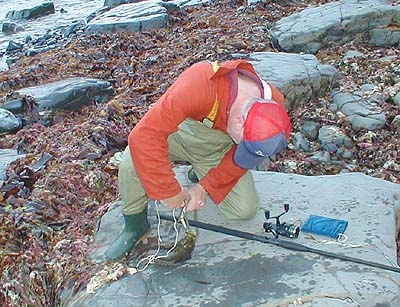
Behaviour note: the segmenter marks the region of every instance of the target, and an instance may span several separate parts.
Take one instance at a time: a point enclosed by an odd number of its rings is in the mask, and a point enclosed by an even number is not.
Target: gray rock
[[[23,49],[23,45],[21,43],[11,40],[10,39],[8,46],[6,48],[6,52],[14,52],[19,51]]]
[[[309,160],[321,163],[328,163],[331,161],[330,152],[328,151],[319,151],[315,153],[310,157],[307,159]]]
[[[120,5],[98,16],[89,22],[86,28],[85,33],[92,34],[114,32],[124,31],[127,32],[135,32],[167,27],[169,24],[169,16],[166,8],[161,5],[158,1],[144,1],[139,3],[125,4]]]
[[[7,34],[15,33],[21,31],[25,30],[23,26],[16,24],[18,23],[10,22],[3,22],[2,27],[2,32],[6,33]]]
[[[25,155],[18,154],[17,150],[13,149],[0,149],[0,187],[1,185],[1,181],[3,181],[7,180],[7,171],[9,164],[15,161],[20,158],[24,157]],[[1,113],[1,108],[0,110],[0,115]],[[0,124],[1,126],[1,122],[0,120]]]
[[[345,0],[325,4],[318,7],[310,7],[298,13],[291,15],[276,22],[271,29],[271,33],[274,40],[284,51],[291,52],[299,52],[316,53],[319,49],[336,44],[342,44],[352,40],[358,34],[371,32],[371,42],[389,44],[398,42],[398,34],[394,32],[391,36],[385,32],[385,38],[377,38],[383,33],[377,29],[383,26],[399,23],[400,17],[400,6],[395,6],[389,5],[386,1],[372,0],[358,1],[360,0]]]
[[[125,276],[119,280],[107,283],[93,294],[78,295],[76,302],[62,306],[70,307],[109,306],[127,307],[134,306],[219,306],[223,307],[242,306],[303,306],[354,307],[358,306],[373,307],[381,306],[398,307],[399,293],[398,273],[386,271],[362,265],[289,250],[272,245],[237,238],[197,228],[198,235],[194,252],[191,259],[177,266],[167,267],[152,265],[144,272]],[[210,198],[206,207],[188,218],[239,230],[269,236],[262,231],[262,226],[265,221],[264,210],[268,208],[273,215],[283,212],[282,203],[291,203],[290,211],[280,219],[292,223],[299,220],[303,222],[312,214],[345,220],[349,223],[345,233],[349,239],[344,245],[328,237],[316,235],[311,240],[303,230],[294,242],[320,249],[389,265],[396,262],[395,221],[393,205],[396,201],[394,195],[400,192],[399,185],[358,173],[330,176],[307,176],[280,173],[251,171],[259,194],[261,207],[255,218],[249,221],[225,219]],[[121,229],[121,215],[108,222],[120,227],[104,233],[104,237],[115,238]],[[184,175],[187,168],[181,167],[175,172],[184,189],[191,187]],[[161,220],[161,227],[172,230],[172,224]],[[152,235],[155,235],[156,222],[152,222]],[[150,202],[149,208],[154,208],[154,202]],[[108,268],[105,262],[100,268]],[[104,214],[102,220],[110,217]],[[379,246],[378,250],[370,246]],[[174,241],[163,240],[169,243]]]
[[[19,19],[30,19],[34,18],[51,14],[55,12],[55,10],[53,2],[45,2],[39,5],[38,5],[31,8],[20,10],[15,10],[7,12],[6,17],[12,20]]]
[[[400,116],[398,113],[398,116],[397,114],[391,122],[391,126],[397,129],[400,128]]]
[[[302,150],[305,152],[309,152],[310,150],[310,143],[301,132],[297,132],[294,136],[294,144],[297,150],[298,149]]]
[[[4,71],[9,69],[9,66],[6,61],[8,59],[4,56],[0,56],[0,72]]]
[[[302,126],[302,131],[306,138],[311,141],[315,141],[317,139],[320,126],[318,122],[309,121],[305,121]]]
[[[362,92],[372,92],[377,90],[380,88],[375,84],[362,84],[360,88]]]
[[[289,109],[304,105],[312,99],[316,97],[324,96],[327,89],[335,85],[338,76],[338,72],[333,66],[321,64],[315,56],[307,54],[296,54],[269,52],[257,52],[246,56],[253,65],[262,78],[269,81],[281,91],[285,95],[286,101],[286,105]],[[234,57],[240,57],[244,55],[234,55]]]
[[[393,100],[394,104],[400,106],[400,92],[399,92],[394,96]]]
[[[385,116],[379,106],[373,103],[369,100],[357,95],[345,93],[339,93],[333,96],[333,101],[338,107],[340,111],[346,115],[353,127],[358,129],[363,128],[369,130],[374,130],[382,128],[386,124],[386,120]]]
[[[15,115],[11,112],[10,111],[3,108],[0,108],[0,134],[5,133],[15,132],[17,130],[21,127],[21,123],[19,119],[15,117]]]
[[[348,50],[350,51],[347,51],[343,58],[346,59],[351,59],[364,56],[365,54],[362,53],[358,51],[352,50]]]
[[[319,141],[323,146],[325,148],[331,152],[336,152],[339,147],[343,146],[347,148],[351,148],[353,145],[353,143],[350,138],[345,135],[338,127],[332,126],[324,126],[319,129],[318,139]]]
[[[104,254],[109,246],[111,245],[114,239],[109,235],[110,233],[117,234],[123,230],[124,221],[122,213],[122,203],[118,201],[111,204],[107,212],[103,217],[96,233],[94,239],[96,243],[96,250],[95,248],[89,257],[97,263],[103,262],[106,260]]]
[[[25,95],[33,97],[38,105],[38,111],[51,110],[76,110],[82,106],[87,105],[90,101],[95,100],[99,102],[104,102],[114,93],[113,89],[108,81],[98,80],[99,79],[76,78],[71,78],[38,86],[25,88],[15,91],[20,95]],[[14,99],[12,102],[15,103]]]
[[[95,295],[87,294],[83,295],[81,299],[69,306],[70,307],[122,307],[145,306],[150,306],[146,304],[147,300],[146,296],[150,294],[151,286],[138,274],[131,276],[127,275],[97,290]]]
[[[336,152],[336,154],[341,156],[342,158],[347,159],[351,159],[353,156],[353,152],[350,150],[343,147],[340,147]]]
[[[136,3],[141,1],[139,0],[105,0],[104,2],[104,6],[112,8],[122,4],[132,3]]]
[[[380,47],[389,47],[399,45],[400,41],[400,31],[398,30],[393,30],[389,27],[385,28],[383,28],[375,29],[371,30],[370,35],[369,43]]]

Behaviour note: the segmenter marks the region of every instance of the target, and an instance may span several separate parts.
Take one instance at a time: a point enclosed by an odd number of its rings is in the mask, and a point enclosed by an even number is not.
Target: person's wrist
[[[206,193],[208,196],[208,193],[206,189],[199,183],[198,185],[200,186],[204,193]]]

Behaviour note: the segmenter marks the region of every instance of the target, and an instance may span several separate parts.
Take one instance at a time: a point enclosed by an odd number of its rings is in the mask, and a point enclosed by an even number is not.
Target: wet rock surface
[[[17,11],[10,11],[6,14],[6,18],[8,18],[12,20],[21,19],[30,19],[35,18],[54,13],[55,12],[54,3],[52,2],[45,2],[41,4],[33,7]]]
[[[113,95],[114,91],[109,82],[95,79],[79,78],[71,78],[38,86],[25,88],[21,89],[16,92],[19,95],[33,97],[37,105],[39,111],[48,110],[76,110],[94,101],[101,103],[106,101]],[[7,108],[7,98],[3,107]],[[14,98],[11,104],[15,104]]]
[[[307,104],[312,98],[324,96],[327,90],[335,85],[338,77],[338,72],[335,67],[328,65],[321,64],[315,56],[309,55],[269,52],[261,52],[248,55],[244,55],[253,65],[259,74],[264,78],[280,89],[285,96],[285,102],[288,108],[291,109]]]
[[[282,19],[275,23],[271,30],[272,34],[279,47],[288,52],[298,52],[315,53],[321,48],[338,44],[342,44],[352,40],[355,35],[364,34],[370,37],[370,42],[379,46],[394,46],[399,44],[399,32],[396,26],[392,29],[389,27],[393,24],[398,25],[400,18],[400,8],[397,6],[391,6],[388,1],[371,0],[367,1],[345,0],[325,4],[322,6],[309,8],[298,13]]]
[[[0,134],[3,133],[9,133],[14,132],[20,128],[21,124],[20,122],[14,114],[8,110],[4,109],[5,108],[0,108]]]
[[[354,128],[362,128],[366,129],[370,131],[376,130],[382,128],[386,124],[386,120],[385,116],[382,111],[378,105],[372,102],[365,99],[361,96],[345,93],[339,93],[333,96],[333,103],[337,105],[339,110],[346,115],[348,119]]]
[[[105,284],[93,293],[82,293],[66,306],[115,306],[117,296],[119,306],[143,305],[148,306],[234,306],[238,305],[253,306],[270,306],[272,302],[276,304],[294,304],[298,299],[308,307],[317,302],[325,305],[331,301],[335,304],[350,296],[349,306],[374,306],[381,304],[394,307],[400,302],[397,295],[400,286],[390,276],[396,279],[396,273],[389,273],[359,265],[305,253],[298,253],[258,242],[249,241],[198,229],[198,238],[192,259],[173,267],[151,266],[144,272],[134,273],[134,265],[129,260],[126,267],[131,268],[131,273],[127,273],[117,281]],[[277,213],[282,211],[282,202],[289,202],[291,206],[287,219],[305,221],[310,213],[347,220],[349,225],[346,231],[348,242],[341,243],[319,235],[313,235],[303,232],[294,242],[373,261],[391,264],[383,258],[383,253],[394,262],[396,258],[393,239],[394,233],[386,232],[394,226],[394,206],[387,207],[382,204],[383,200],[394,204],[393,193],[400,192],[400,186],[360,174],[350,174],[339,176],[315,177],[259,172],[253,172],[256,184],[260,191],[262,207],[255,219],[250,222],[240,221],[226,221],[211,200],[206,208],[191,218],[244,231],[261,234],[265,208]],[[122,229],[120,203],[115,203],[103,217],[96,238],[97,252],[105,248],[112,239]],[[151,212],[148,216],[153,220],[152,237],[157,235],[154,203],[150,203]],[[166,238],[172,227],[171,223],[162,220],[161,234]],[[176,168],[177,176],[185,187],[185,167]],[[376,244],[382,246],[381,242],[385,242],[383,251],[370,247]]]
[[[316,247],[390,264],[396,262],[392,208],[398,206],[400,171],[398,156],[400,151],[399,124],[400,63],[398,48],[388,46],[376,47],[365,35],[354,35],[349,42],[320,49],[315,55],[283,53],[274,42],[269,31],[275,22],[306,9],[311,1],[297,0],[295,5],[290,1],[264,1],[248,6],[222,1],[198,5],[203,1],[175,1],[167,7],[169,27],[135,32],[84,33],[87,23],[110,9],[104,8],[84,17],[61,27],[55,26],[42,36],[20,37],[28,32],[23,31],[12,34],[12,39],[23,46],[7,52],[0,65],[7,62],[8,70],[0,73],[0,105],[7,108],[25,126],[16,132],[8,131],[0,137],[0,147],[26,154],[6,163],[7,172],[0,184],[0,255],[6,261],[0,262],[0,281],[6,288],[0,292],[0,299],[7,306],[54,306],[74,300],[77,306],[121,305],[172,306],[255,306],[272,304],[336,306],[343,303],[349,306],[398,306],[396,276],[315,256],[283,251],[218,235],[201,232],[192,259],[177,267],[152,266],[142,274],[134,274],[134,258],[110,266],[101,261],[105,249],[121,227],[121,207],[117,204],[117,166],[113,155],[125,148],[127,135],[131,129],[183,70],[197,61],[233,59],[240,55],[249,59],[261,73],[286,95],[293,126],[289,147],[284,155],[273,157],[258,169],[272,172],[255,172],[256,183],[263,198],[262,207],[281,213],[283,201],[291,204],[290,221],[317,213],[348,219],[349,246],[328,243],[324,237],[313,238],[302,236],[299,240]],[[67,112],[57,112],[51,124],[44,122],[33,97],[19,94],[19,90],[46,86],[72,79],[93,79],[112,87],[114,94],[109,94],[105,85],[103,103],[91,92],[91,100]],[[192,218],[262,234],[263,212],[253,221],[232,224],[221,217],[212,203],[207,209]],[[362,114],[362,121],[377,113],[385,115],[385,123],[382,127],[356,128],[351,116]],[[145,243],[154,244],[156,223],[154,207],[151,202],[152,241]],[[333,103],[338,94],[362,99]],[[17,21],[27,30],[39,19]],[[170,224],[163,223],[168,242],[173,239]],[[56,6],[56,12],[43,18],[48,20],[66,13]],[[391,0],[392,8],[396,11],[400,3]],[[328,2],[320,0],[312,5],[323,5]],[[397,250],[400,256],[400,236]]]
[[[88,33],[101,33],[125,31],[132,32],[149,30],[168,26],[168,17],[167,10],[156,2],[150,1],[145,1],[137,3],[120,5],[106,12],[90,21],[85,31]]]

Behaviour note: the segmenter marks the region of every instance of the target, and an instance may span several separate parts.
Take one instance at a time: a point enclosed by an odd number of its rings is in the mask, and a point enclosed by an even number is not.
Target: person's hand
[[[170,208],[181,208],[185,206],[190,197],[188,193],[182,190],[179,193],[171,197],[161,200],[162,203],[166,206]]]
[[[207,198],[207,193],[205,189],[199,183],[191,187],[188,191],[188,193],[190,197],[189,201],[187,203],[186,210],[189,211],[196,211],[203,208],[205,206]]]

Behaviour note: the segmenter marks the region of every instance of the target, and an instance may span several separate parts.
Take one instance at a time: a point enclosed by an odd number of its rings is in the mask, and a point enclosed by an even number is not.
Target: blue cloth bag
[[[339,234],[344,234],[345,231],[348,225],[348,222],[344,220],[334,219],[326,217],[314,215],[310,215],[308,219],[305,223],[300,229],[305,232],[313,233],[330,237],[337,239],[339,238]]]

